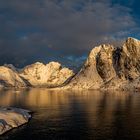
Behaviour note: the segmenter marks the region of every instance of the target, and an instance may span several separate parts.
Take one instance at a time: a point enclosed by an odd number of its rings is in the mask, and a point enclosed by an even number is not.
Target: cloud
[[[96,45],[101,43],[116,42],[117,40],[121,40],[133,34],[137,30],[139,29],[137,24],[135,20],[131,14],[132,9],[121,5],[110,0],[101,0],[97,1],[93,0],[40,0],[41,1],[35,0],[6,0],[4,1],[0,1],[0,12],[1,10],[0,19],[0,26],[1,30],[0,37],[0,56],[1,58],[0,63],[11,62],[17,64],[21,63],[23,64],[32,62],[37,60],[41,60],[45,62],[52,60],[58,60],[66,64],[67,62],[67,58],[80,58],[88,53],[90,49]]]

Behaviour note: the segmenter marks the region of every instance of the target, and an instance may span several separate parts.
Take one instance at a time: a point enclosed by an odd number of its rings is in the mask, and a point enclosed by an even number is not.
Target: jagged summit
[[[128,55],[139,55],[140,53],[140,41],[134,38],[129,37],[125,42],[123,46],[123,51]]]
[[[132,41],[139,42],[139,40],[133,37],[129,37],[126,39],[126,43],[127,41],[131,41],[134,42]]]
[[[0,88],[3,87],[11,87],[20,88],[18,87],[22,88],[20,87],[26,87],[26,85],[22,78],[18,75],[18,73],[10,68],[9,68],[5,66],[0,66]]]
[[[83,67],[80,71],[71,81],[67,87],[67,88],[86,89],[102,89],[100,88],[109,89],[126,89],[131,87],[132,88],[136,87],[139,88],[139,82],[137,82],[140,76],[140,41],[134,38],[130,37],[126,39],[126,40],[122,46],[118,48],[113,46],[113,45],[108,44],[104,44],[96,47],[92,49]]]
[[[41,86],[52,87],[61,86],[66,81],[74,74],[73,71],[67,68],[62,68],[61,64],[57,62],[51,62],[47,64],[44,64],[40,62],[36,62],[36,63],[29,65],[24,68],[23,69],[19,74],[20,76],[21,77],[28,82],[29,85],[34,86]]]

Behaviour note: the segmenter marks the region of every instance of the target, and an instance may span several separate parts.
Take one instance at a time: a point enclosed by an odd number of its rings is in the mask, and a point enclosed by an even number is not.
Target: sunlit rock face
[[[19,126],[24,124],[28,122],[31,117],[30,112],[30,111],[22,109],[17,108],[13,108],[9,107],[10,108],[0,108],[0,135],[1,135],[10,130],[14,128],[19,127]]]
[[[51,62],[47,64],[39,63],[41,62],[36,62],[36,63],[26,66],[24,69],[19,72],[19,74],[29,86],[37,86],[52,87],[61,86],[63,84],[70,78],[74,75],[73,71],[67,68],[62,68],[61,64],[60,64],[57,62]]]
[[[9,68],[4,66],[0,66],[0,85],[1,89],[3,87],[13,87],[18,88],[25,87],[26,86],[25,82],[21,79],[17,72]]]
[[[87,89],[91,88],[96,89],[100,88],[103,83],[111,79],[116,76],[116,73],[113,67],[113,57],[114,47],[111,45],[101,45],[94,48],[93,48],[88,57],[83,67],[77,75],[75,76],[67,87],[72,87],[82,89],[80,88]]]
[[[117,48],[118,47],[114,47],[111,45],[101,45],[94,48],[93,49],[90,53],[82,69],[81,70],[71,81],[65,88],[69,88],[90,89],[125,89],[139,89],[140,87],[140,41],[136,39],[132,38],[128,38],[122,46]]]
[[[140,41],[137,40],[132,38],[128,38],[121,49],[120,50],[119,57],[120,58],[114,59],[119,61],[116,61],[116,67],[120,68],[118,70],[119,74],[118,72],[119,77],[130,80],[132,80],[140,76]]]
[[[140,41],[136,39],[132,38],[128,38],[125,42],[123,46],[115,51],[114,58],[114,66],[116,70],[117,76],[112,80],[107,83],[104,88],[108,88],[125,89],[123,90],[130,89],[135,89],[139,90],[140,88]]]
[[[5,67],[9,68],[15,72],[19,71],[18,70],[13,64],[4,64]]]

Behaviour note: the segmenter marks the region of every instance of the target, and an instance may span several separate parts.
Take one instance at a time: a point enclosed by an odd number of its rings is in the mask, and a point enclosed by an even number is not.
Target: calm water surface
[[[28,90],[16,91],[12,90],[0,91],[0,106],[10,106],[23,108],[28,109],[34,112],[32,118],[29,123],[17,129],[11,131],[2,136],[0,136],[0,140],[63,140],[124,140],[140,140],[140,93],[113,92],[103,92],[88,90],[90,91],[49,91],[45,89],[32,89]]]

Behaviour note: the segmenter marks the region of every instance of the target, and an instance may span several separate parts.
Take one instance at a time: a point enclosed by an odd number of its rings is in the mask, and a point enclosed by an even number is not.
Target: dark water
[[[63,140],[123,140],[140,140],[140,93],[113,92],[109,92],[89,91],[76,91],[78,92],[70,91],[48,91],[45,89],[30,89],[32,90],[16,91],[12,90],[8,91],[0,91],[0,106],[10,106],[23,108],[28,109],[34,112],[32,118],[29,123],[17,129],[11,131],[0,137],[1,140]]]

